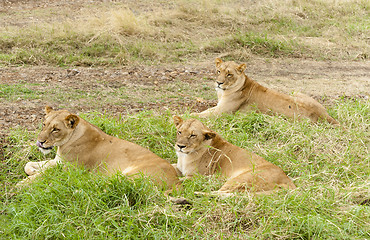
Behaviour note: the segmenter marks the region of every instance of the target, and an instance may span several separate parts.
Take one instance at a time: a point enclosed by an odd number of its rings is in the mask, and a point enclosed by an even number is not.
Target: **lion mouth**
[[[176,152],[186,154],[186,152],[184,152],[182,148],[176,148],[178,147],[175,148]]]
[[[36,143],[37,147],[38,147],[43,150],[52,150],[53,148],[53,146],[48,147],[44,147],[40,141],[37,141]]]
[[[176,152],[182,154],[189,154],[190,152],[190,151],[178,148],[176,148]]]

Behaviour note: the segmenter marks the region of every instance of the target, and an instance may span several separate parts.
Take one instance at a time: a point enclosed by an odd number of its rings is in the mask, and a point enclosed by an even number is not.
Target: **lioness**
[[[177,167],[178,172],[187,177],[190,177],[195,174],[210,175],[218,173],[227,178],[226,183],[216,192],[222,194],[229,194],[238,190],[246,190],[257,193],[266,193],[282,187],[292,189],[297,188],[289,177],[284,173],[282,169],[259,156],[253,153],[229,143],[218,134],[207,127],[197,119],[189,119],[185,121],[178,116],[173,116],[174,122],[177,129],[177,138],[175,147],[178,158]]]
[[[302,93],[298,93],[292,96],[269,89],[259,84],[246,76],[244,72],[246,68],[246,64],[238,64],[232,61],[224,62],[219,58],[216,58],[215,62],[218,75],[215,84],[215,88],[217,92],[218,100],[217,106],[208,109],[200,113],[194,113],[192,114],[201,117],[207,117],[211,115],[219,115],[223,113],[232,113],[238,111],[247,111],[255,107],[256,107],[259,112],[266,113],[273,112],[282,114],[294,119],[307,118],[316,123],[320,119],[325,119],[330,123],[336,125],[340,124],[334,119],[330,117],[324,107],[318,102],[312,98]]]
[[[89,169],[100,171],[107,174],[112,174],[119,171],[129,176],[133,176],[139,173],[149,176],[158,184],[162,186],[172,187],[180,183],[176,171],[170,163],[156,155],[150,151],[138,145],[109,135],[105,133],[97,127],[76,115],[64,110],[54,111],[51,107],[47,106],[45,110],[46,115],[43,124],[42,130],[38,137],[36,144],[45,155],[55,146],[57,147],[57,152],[54,160],[37,162],[28,162],[25,167],[25,171],[32,179],[45,169],[63,161],[73,162],[84,166]]]

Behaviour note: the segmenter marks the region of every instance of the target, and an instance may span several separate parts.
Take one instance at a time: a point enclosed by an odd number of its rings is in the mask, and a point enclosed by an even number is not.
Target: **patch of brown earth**
[[[44,66],[38,67],[9,67],[0,69],[0,84],[9,86],[20,84],[45,95],[36,96],[32,99],[9,99],[5,92],[0,95],[1,102],[0,109],[0,133],[6,134],[10,128],[19,127],[34,131],[38,128],[42,118],[44,105],[50,105],[56,107],[62,105],[75,112],[84,112],[97,111],[109,114],[127,114],[151,109],[160,112],[168,110],[181,113],[187,110],[196,111],[202,111],[217,103],[216,93],[213,92],[214,67],[211,60],[210,63],[204,63],[190,64],[186,66],[142,66],[115,68],[84,68],[68,69]],[[331,105],[339,98],[346,97],[368,99],[370,91],[370,64],[366,62],[318,62],[306,60],[287,59],[283,60],[279,59],[267,60],[257,59],[252,62],[248,62],[246,73],[251,78],[268,87],[287,93],[295,91],[306,93],[327,105]],[[154,93],[161,95],[166,95],[170,93],[181,96],[181,100],[164,96],[161,100],[155,100],[147,102],[124,100],[119,96],[114,96],[115,91],[121,87],[128,87],[136,97],[150,93],[143,92],[142,89],[150,87]],[[56,99],[46,94],[50,90],[68,93],[71,89],[80,90],[84,94],[100,92],[105,93],[90,101],[82,101],[78,98]],[[197,87],[204,85],[208,86],[208,93],[214,96],[214,100],[204,100],[202,94],[196,95],[192,92],[177,91],[179,89],[164,89],[168,84],[175,81]]]

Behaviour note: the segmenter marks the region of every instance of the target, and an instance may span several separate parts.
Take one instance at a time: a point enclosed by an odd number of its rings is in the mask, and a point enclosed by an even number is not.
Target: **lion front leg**
[[[233,113],[239,110],[242,104],[242,102],[240,101],[235,102],[232,104],[228,103],[230,102],[226,100],[222,100],[218,102],[218,104],[214,107],[210,108],[200,113],[193,113],[190,115],[196,116],[203,117],[201,118],[212,116],[218,116],[224,113]]]
[[[206,110],[202,112],[198,113],[191,113],[191,116],[197,116],[202,118],[211,116],[212,114],[213,116],[215,111],[217,107],[218,106],[214,107],[213,107]]]
[[[26,185],[31,182],[35,179],[40,175],[40,173],[36,173],[33,175],[31,175],[17,183],[16,186],[16,187],[20,188]]]
[[[54,159],[50,160],[35,162],[29,162],[26,164],[24,169],[26,173],[30,176],[40,173],[48,168],[56,166],[57,164],[62,162],[62,159],[57,155]]]
[[[52,159],[54,160],[49,160],[37,162],[29,162],[26,164],[24,169],[26,173],[30,176],[37,174],[47,169],[56,165],[57,165],[58,161],[57,159]]]
[[[41,175],[43,171],[51,167],[55,166],[62,161],[61,160],[59,157],[54,158],[56,159],[43,161],[37,162],[29,162],[25,165],[24,169],[25,171],[29,176],[18,183],[17,182],[17,187],[21,187],[31,182],[35,179],[40,175]]]
[[[174,168],[176,172],[178,177],[179,177],[183,176],[182,172],[177,168],[177,164],[175,163],[176,164],[171,164],[173,168]]]
[[[203,118],[213,116],[218,116],[222,114],[223,113],[231,113],[236,110],[235,109],[228,106],[223,105],[219,104],[217,106],[210,108],[200,113],[193,113],[189,115],[193,116],[197,116]]]

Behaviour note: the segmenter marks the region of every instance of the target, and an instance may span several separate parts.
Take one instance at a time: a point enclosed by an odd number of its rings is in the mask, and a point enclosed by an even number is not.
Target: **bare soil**
[[[45,66],[31,67],[9,67],[0,69],[0,84],[12,85],[22,83],[38,83],[39,90],[53,89],[60,91],[71,89],[81,89],[87,94],[93,91],[105,91],[109,87],[113,96],[114,89],[124,86],[131,86],[133,91],[137,94],[143,94],[140,90],[143,85],[155,85],[155,91],[167,91],[161,88],[171,81],[178,80],[196,85],[201,81],[213,89],[214,68],[212,63],[198,63],[193,65],[181,66],[166,66],[136,67],[126,66],[119,68],[81,68],[69,69]],[[366,62],[319,62],[295,59],[278,59],[268,60],[258,59],[248,63],[247,74],[253,79],[264,85],[287,93],[297,91],[305,93],[327,105],[332,105],[339,97],[369,98],[370,90],[370,65]],[[102,99],[95,99],[94,108],[88,103],[81,104],[79,99],[69,99],[70,110],[77,112],[100,111],[112,114],[121,113],[130,113],[152,109],[160,112],[165,110],[184,111],[190,107],[194,111],[201,111],[216,104],[216,94],[214,94],[214,100],[204,101],[201,96],[192,96],[184,92],[178,93],[185,96],[183,101],[177,102],[170,98],[165,102],[134,103],[130,101],[119,106],[107,103]],[[57,106],[62,103],[57,100],[23,99],[19,98],[12,101],[3,99],[0,108],[0,127],[3,134],[7,133],[9,129],[19,126],[31,130],[35,130],[41,121],[45,105]],[[106,82],[106,84],[99,84],[99,82]],[[100,102],[104,105],[95,104]]]

